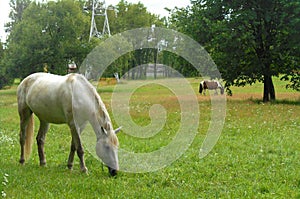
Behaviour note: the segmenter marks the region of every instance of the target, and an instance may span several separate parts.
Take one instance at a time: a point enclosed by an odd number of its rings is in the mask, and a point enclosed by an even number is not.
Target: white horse
[[[118,161],[118,139],[116,135],[120,128],[114,131],[111,122],[109,115],[101,99],[96,90],[82,75],[76,74],[70,74],[65,76],[61,76],[45,73],[35,73],[25,78],[18,87],[17,93],[18,97],[18,110],[20,118],[20,140],[21,150],[20,163],[24,165],[25,159],[29,158],[31,152],[33,136],[33,128],[34,124],[33,113],[40,119],[40,125],[36,139],[37,141],[40,164],[42,166],[46,164],[44,149],[45,136],[49,128],[49,123],[61,124],[66,123],[70,128],[72,137],[70,154],[68,160],[68,168],[72,170],[75,150],[80,160],[80,167],[83,172],[87,172],[84,159],[84,152],[81,141],[80,135],[88,121],[93,128],[97,138],[97,154],[107,166],[111,175],[114,176],[119,168]]]

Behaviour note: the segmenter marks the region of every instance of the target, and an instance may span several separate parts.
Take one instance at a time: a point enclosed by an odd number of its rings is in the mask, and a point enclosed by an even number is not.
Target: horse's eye
[[[108,149],[110,148],[109,144],[105,144],[105,149],[109,150]]]

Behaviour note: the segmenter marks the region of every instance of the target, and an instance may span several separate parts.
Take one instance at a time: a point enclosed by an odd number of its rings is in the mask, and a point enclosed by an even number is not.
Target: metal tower
[[[105,35],[111,36],[109,24],[107,14],[107,10],[105,0],[92,0],[92,1],[88,7],[86,5],[84,8],[85,11],[91,10],[92,14],[91,23],[90,34],[89,39],[90,41],[92,37],[96,37],[100,38],[104,36]],[[96,16],[103,17],[104,17],[104,23],[102,32],[99,32],[97,28],[95,17],[98,17]]]

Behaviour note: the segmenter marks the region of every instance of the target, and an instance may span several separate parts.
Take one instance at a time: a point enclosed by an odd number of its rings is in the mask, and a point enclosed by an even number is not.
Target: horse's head
[[[118,159],[118,139],[116,135],[117,132],[120,131],[120,128],[114,131],[114,130],[107,131],[103,128],[101,128],[102,130],[101,135],[97,138],[96,151],[96,152],[98,156],[104,163],[108,168],[109,172],[111,176],[115,176],[116,175],[119,168]]]
[[[220,90],[220,91],[223,96],[224,92],[224,87],[221,87]]]
[[[220,88],[220,92],[222,96],[224,93],[224,88],[220,82],[218,81],[217,80],[218,88]]]

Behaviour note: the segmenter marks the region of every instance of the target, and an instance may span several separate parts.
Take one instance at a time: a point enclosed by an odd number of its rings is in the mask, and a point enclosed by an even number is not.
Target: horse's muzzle
[[[117,170],[116,170],[112,168],[108,167],[109,173],[111,176],[116,176],[117,174]]]

